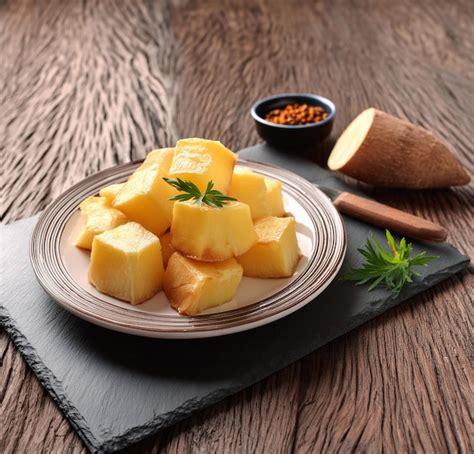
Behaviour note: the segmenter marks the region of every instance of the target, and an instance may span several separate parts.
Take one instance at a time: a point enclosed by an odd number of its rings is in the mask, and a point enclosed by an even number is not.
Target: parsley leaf
[[[412,282],[414,276],[420,275],[411,269],[416,266],[427,266],[427,264],[440,257],[434,256],[428,256],[425,251],[411,258],[414,246],[403,238],[397,245],[390,231],[386,229],[386,237],[390,252],[385,251],[373,235],[370,236],[364,248],[357,249],[366,260],[361,267],[352,269],[350,273],[342,277],[342,279],[356,282],[356,286],[371,283],[367,291],[371,291],[378,286],[384,286],[391,290],[394,294],[399,294],[402,289],[407,283]]]
[[[230,201],[235,201],[238,199],[226,196],[214,188],[214,184],[211,180],[208,183],[205,191],[201,193],[200,189],[191,181],[184,181],[179,178],[175,179],[163,178],[165,182],[166,182],[178,190],[183,193],[171,197],[170,200],[179,201],[186,201],[194,199],[195,200],[195,204],[200,205],[203,203],[214,208],[221,208]]]

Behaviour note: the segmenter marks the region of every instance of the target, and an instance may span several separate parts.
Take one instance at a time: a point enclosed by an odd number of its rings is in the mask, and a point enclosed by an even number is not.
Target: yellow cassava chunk
[[[255,243],[257,239],[248,205],[238,202],[232,202],[225,205],[221,208],[214,208],[204,204],[198,205],[191,201],[186,202],[176,202],[174,206],[173,219],[171,228],[172,244],[175,249],[185,255],[196,259],[211,262],[225,260],[234,256],[242,254],[251,248]]]
[[[247,252],[236,259],[243,267],[245,276],[263,278],[279,278],[292,276],[296,268],[300,255],[296,236],[295,219],[292,217],[281,218],[277,217],[267,217],[259,220],[255,223],[255,227],[258,238],[257,243]]]
[[[170,227],[174,202],[168,199],[176,194],[176,190],[165,182],[163,179],[167,174],[167,166],[156,163],[149,167],[134,173],[126,183],[116,197],[113,203],[114,207],[125,213],[130,220],[137,222],[153,233],[158,236],[163,233]],[[168,154],[168,152],[161,152]]]
[[[159,237],[161,245],[162,251],[163,262],[165,267],[167,266],[169,259],[171,256],[175,251],[175,249],[172,244],[171,239],[171,235],[170,230]]]
[[[227,195],[233,170],[237,156],[218,141],[194,138],[178,140],[169,174],[170,178],[179,178],[187,181],[191,181],[198,186],[201,191],[205,190],[210,179],[214,182],[214,188]]]
[[[159,238],[135,222],[130,222],[95,237],[93,242],[89,272],[89,281],[100,291],[114,297],[134,304],[138,304],[147,300],[157,293],[162,287],[164,271]]]
[[[282,184],[280,181],[269,178],[265,178],[265,182],[267,190],[267,194],[270,207],[271,216],[275,216],[280,217],[285,215],[286,213],[283,201],[282,192],[281,190]]]
[[[242,268],[234,258],[219,262],[212,263],[200,262],[183,256],[179,252],[175,252],[170,258],[164,277],[164,290],[172,306],[182,314],[189,315],[194,315],[212,307],[221,305],[231,300],[235,294],[242,277]]]
[[[129,178],[135,178],[143,171],[153,167],[159,166],[162,173],[166,175],[169,170],[174,152],[174,148],[163,148],[154,150],[148,153],[144,161]],[[125,183],[116,183],[103,188],[100,190],[99,195],[106,198],[108,202],[112,204],[115,198],[125,185]]]
[[[107,200],[106,198],[99,196],[89,196],[80,203],[79,206],[81,213],[86,214],[90,208],[94,209],[98,206],[102,207],[108,205]]]
[[[159,166],[162,170],[163,174],[167,174],[170,168],[172,161],[174,153],[175,148],[163,148],[154,150],[148,153],[143,163],[140,165],[132,176],[137,174],[137,173],[155,166]]]
[[[107,200],[108,203],[112,204],[115,198],[122,188],[124,187],[125,183],[116,183],[103,188],[100,190],[99,195],[103,197]]]
[[[124,214],[110,205],[105,197],[92,196],[84,200],[80,205],[81,214],[84,224],[81,232],[75,242],[76,246],[81,248],[91,250],[93,238],[97,235],[114,228],[128,221]]]
[[[254,173],[249,169],[241,167],[237,167],[234,171],[229,192],[229,196],[236,198],[240,202],[247,204],[250,208],[253,220],[268,216],[271,214],[265,181],[264,177]]]

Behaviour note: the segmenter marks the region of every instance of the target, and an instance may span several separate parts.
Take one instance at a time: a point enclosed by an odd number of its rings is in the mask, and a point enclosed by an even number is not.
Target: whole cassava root
[[[427,130],[378,110],[371,108],[364,111],[353,120],[341,135],[332,151],[328,161],[329,168],[375,186],[406,188],[439,188],[469,184],[470,178],[466,171],[453,155],[447,144]]]

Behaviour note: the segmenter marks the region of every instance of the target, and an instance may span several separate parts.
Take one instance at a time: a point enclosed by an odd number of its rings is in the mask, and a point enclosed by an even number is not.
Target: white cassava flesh
[[[359,114],[344,131],[334,147],[328,160],[328,167],[359,180],[377,186],[407,188],[438,188],[468,184],[471,178],[451,152],[448,145],[427,130],[373,108],[370,108]]]

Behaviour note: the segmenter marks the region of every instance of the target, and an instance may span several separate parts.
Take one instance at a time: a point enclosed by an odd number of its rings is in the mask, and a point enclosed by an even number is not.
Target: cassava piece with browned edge
[[[462,166],[456,159],[445,142],[433,135],[430,131],[373,108],[369,108],[358,115],[343,132],[333,149],[328,160],[328,168],[376,186],[422,189],[427,188],[439,188],[469,184],[470,177]]]

